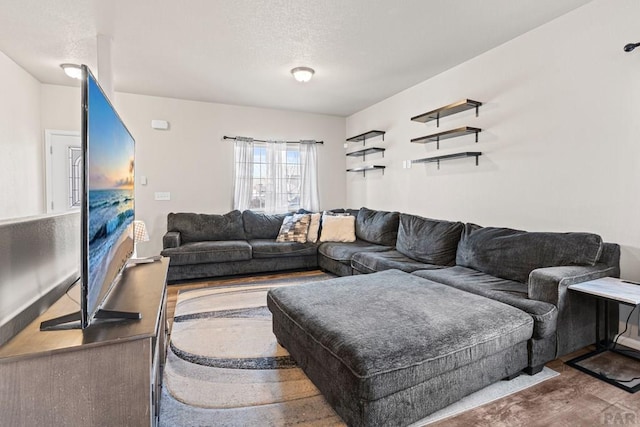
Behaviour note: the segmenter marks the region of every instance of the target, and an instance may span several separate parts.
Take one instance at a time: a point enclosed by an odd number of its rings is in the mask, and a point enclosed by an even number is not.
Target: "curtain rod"
[[[283,141],[289,144],[297,144],[305,142],[306,141]],[[223,140],[235,140],[238,138],[236,137],[223,136]],[[251,139],[252,141],[257,142],[261,142],[265,143],[272,142],[274,141],[270,141],[255,139]],[[325,143],[322,141],[310,140],[307,142],[312,142],[316,144],[321,144]]]

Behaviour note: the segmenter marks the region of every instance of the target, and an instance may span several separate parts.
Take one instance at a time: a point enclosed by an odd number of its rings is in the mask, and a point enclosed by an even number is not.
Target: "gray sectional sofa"
[[[619,245],[602,242],[600,236],[590,233],[540,233],[431,219],[404,213],[373,210],[364,207],[358,210],[338,209],[333,211],[355,215],[355,242],[281,243],[275,241],[285,214],[270,215],[251,211],[233,211],[223,215],[172,213],[168,214],[168,230],[163,239],[163,256],[170,257],[168,282],[202,278],[297,269],[321,268],[339,276],[366,274],[395,269],[516,307],[534,319],[534,331],[529,343],[529,373],[539,370],[544,363],[593,343],[595,339],[595,306],[587,296],[568,292],[567,287],[571,284],[606,276],[619,277]],[[617,324],[617,313],[611,309],[612,332]]]
[[[431,393],[440,381],[452,381],[458,391],[424,409],[430,411],[504,376],[509,376],[522,369],[531,375],[541,370],[545,363],[596,342],[596,306],[588,296],[568,291],[568,285],[607,276],[619,277],[620,248],[617,244],[603,242],[600,236],[590,233],[541,233],[431,219],[405,213],[378,211],[363,208],[346,212],[355,215],[355,242],[277,243],[275,239],[284,216],[234,211],[224,215],[169,214],[162,255],[170,257],[169,281],[237,274],[319,267],[344,278],[318,283],[303,298],[291,297],[297,290],[272,291],[267,300],[274,317],[274,332],[341,415],[353,425],[374,425],[382,420],[395,404]],[[458,341],[461,356],[481,350],[485,338],[498,341],[485,356],[475,356],[463,367],[438,370],[439,357],[424,361],[425,371],[403,375],[419,375],[423,380],[413,385],[402,381],[383,398],[373,390],[376,370],[382,365],[375,363],[363,371],[365,376],[352,379],[348,389],[361,397],[349,402],[349,408],[335,406],[347,401],[332,379],[340,372],[357,370],[353,363],[362,363],[382,357],[373,345],[379,341],[398,347],[401,354],[413,345],[404,338],[389,340],[376,334],[361,342],[358,337],[370,329],[366,322],[384,325],[383,331],[394,331],[402,338],[407,322],[423,327],[422,317],[435,315],[438,320],[460,317],[460,306],[478,305],[482,307],[467,322],[484,325],[486,320],[504,333],[501,339],[469,327],[461,331],[457,321],[441,322],[441,327],[466,338]],[[428,300],[431,296],[417,296],[416,289],[436,295],[439,309],[420,314],[413,309],[399,309],[398,297],[409,305],[414,297]],[[356,298],[376,307],[373,311],[361,306],[370,318],[359,318],[358,322],[337,321],[338,314],[349,317],[355,308],[347,303],[344,293],[359,293]],[[321,323],[304,325],[294,318],[310,319],[314,298],[320,298],[322,306],[335,305],[337,313],[316,313],[311,316]],[[458,383],[462,375],[473,375],[474,369],[487,370],[473,385]],[[600,322],[601,332],[606,323],[616,332],[618,312],[612,308],[610,322]],[[432,347],[447,352],[440,338],[425,334]],[[329,350],[325,357],[311,348],[324,339]],[[350,341],[357,342],[350,350],[342,347],[331,350],[331,344]],[[403,396],[405,386],[423,394]],[[479,323],[477,318],[483,311],[488,318]],[[513,330],[510,320],[502,319],[516,319],[519,326]],[[334,293],[326,289],[344,285]],[[458,366],[459,361],[451,359],[448,363]],[[408,365],[424,363],[412,359]],[[354,324],[361,327],[348,332]]]

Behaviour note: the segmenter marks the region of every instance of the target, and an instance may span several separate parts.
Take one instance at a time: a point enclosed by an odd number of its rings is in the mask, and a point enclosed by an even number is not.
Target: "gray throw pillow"
[[[205,241],[238,240],[245,240],[245,234],[243,225],[242,214],[239,210],[235,210],[223,215],[187,213],[168,213],[168,231],[177,231],[181,233],[181,239],[182,243]]]
[[[289,214],[267,214],[259,212],[255,212],[250,210],[244,210],[242,216],[247,240],[248,239],[274,239],[277,237],[284,219]]]
[[[453,222],[431,219],[409,214],[400,214],[400,222],[396,247],[399,252],[413,259],[429,264],[448,266],[455,264],[457,246],[464,226],[462,222]]]
[[[530,272],[535,269],[556,266],[579,265],[594,265],[599,258],[602,250],[602,238],[596,234],[575,232],[571,233],[530,232],[506,228],[484,227],[473,224],[466,224],[458,249],[456,259],[456,264],[465,267],[472,268],[497,277],[527,283]]]
[[[356,218],[355,231],[357,238],[373,243],[386,246],[395,246],[398,233],[399,221],[399,212],[391,212],[371,210],[364,207],[358,211]]]

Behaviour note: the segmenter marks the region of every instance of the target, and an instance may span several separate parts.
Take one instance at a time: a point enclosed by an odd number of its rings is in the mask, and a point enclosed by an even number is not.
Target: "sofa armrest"
[[[168,231],[163,237],[163,249],[173,248],[178,247],[181,245],[181,239],[180,232],[176,231]]]
[[[593,266],[565,266],[542,268],[531,271],[528,282],[528,298],[550,303],[555,305],[560,308],[564,294],[570,285],[587,281],[593,280],[598,278],[617,275],[617,268],[600,263]]]
[[[558,316],[556,334],[556,358],[577,350],[595,342],[596,311],[595,306],[597,300],[590,296],[579,292],[574,292],[567,289],[570,285],[609,276],[615,277],[619,275],[619,267],[597,262],[594,266],[569,266],[542,268],[533,270],[530,274],[528,284],[528,295],[530,299],[534,299],[554,304],[558,310]],[[618,310],[617,306],[610,308],[609,321],[610,334],[617,332],[617,322]],[[600,322],[600,334],[604,333],[604,322]]]

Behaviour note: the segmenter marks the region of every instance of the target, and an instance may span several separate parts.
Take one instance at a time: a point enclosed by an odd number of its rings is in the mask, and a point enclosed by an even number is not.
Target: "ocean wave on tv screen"
[[[133,190],[114,189],[110,190],[89,190],[89,260],[88,258],[90,283],[88,306],[93,308],[97,302],[98,294],[105,278],[112,250],[118,241],[132,223],[134,219]]]

